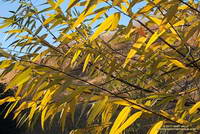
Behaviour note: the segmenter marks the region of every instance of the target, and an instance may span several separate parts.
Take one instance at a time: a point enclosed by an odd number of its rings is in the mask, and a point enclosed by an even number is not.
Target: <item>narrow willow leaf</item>
[[[132,57],[134,57],[137,52],[138,51],[133,48],[139,49],[143,44],[144,44],[147,39],[148,38],[142,37],[141,37],[135,42],[137,43],[133,44],[133,47],[129,52],[126,59],[124,64],[123,65],[124,68],[130,61]]]
[[[114,123],[111,129],[109,134],[116,134],[116,132],[119,127],[123,122],[124,124],[124,122],[127,118],[129,114],[131,111],[131,107],[126,107],[124,108],[123,108],[121,112],[120,112],[118,116],[114,122]]]
[[[147,5],[140,10],[139,13],[144,13],[149,11],[155,6],[153,4],[149,4]]]
[[[24,31],[20,29],[12,29],[14,30],[10,30],[5,33],[22,33]]]
[[[43,22],[43,25],[47,25],[48,24],[54,20],[56,19],[54,18],[58,15],[54,14],[52,15]]]
[[[113,14],[106,19],[105,20],[98,28],[95,32],[90,38],[90,41],[92,41],[96,39],[100,34],[106,30],[108,30],[110,27],[115,28],[117,23],[119,22],[115,21],[116,17],[115,19],[116,16],[118,21],[119,19],[119,15],[118,14],[120,13],[116,13],[114,14]],[[113,23],[114,21],[114,25]]]
[[[42,110],[41,119],[41,126],[44,131],[45,116],[47,111],[47,107],[46,107]]]
[[[158,25],[160,25],[162,22],[162,20],[156,17],[151,16],[147,17],[150,19]]]
[[[69,4],[68,5],[67,11],[76,5],[80,0],[70,0]]]
[[[7,22],[9,23],[5,23],[2,25],[0,25],[0,29],[6,28],[7,27],[11,25],[11,23]]]
[[[177,22],[173,25],[175,27],[180,26],[185,24],[185,20],[181,20]]]
[[[185,101],[185,97],[180,96],[182,97],[178,98],[178,100],[176,104],[175,111],[174,109],[175,113],[178,113],[184,110],[185,108],[184,107]]]
[[[47,0],[48,4],[50,4],[52,8],[55,8],[56,4],[53,0]]]
[[[68,107],[69,109],[68,105],[66,105],[63,110],[62,113],[62,115],[60,119],[61,121],[61,126],[62,132],[64,132],[66,120],[67,117],[66,117],[68,113]],[[75,111],[74,110],[74,112],[75,112]]]
[[[12,103],[12,105],[8,107],[10,108],[7,110],[5,115],[4,118],[8,118],[6,117],[11,113],[18,103],[18,101],[14,101],[16,102]]]
[[[160,31],[157,31],[152,35],[147,44],[145,48],[146,51],[150,46],[152,44],[166,31],[164,30]]]
[[[173,59],[171,60],[169,60],[177,66],[181,68],[187,69],[187,68],[184,64],[177,60]]]
[[[34,103],[33,104],[31,107],[31,108],[28,118],[29,116],[29,121],[31,121],[33,117],[33,114],[34,116],[36,109],[37,111],[37,105],[38,104]]]
[[[92,108],[92,110],[90,114],[89,113],[88,121],[87,119],[88,124],[91,124],[94,120],[97,115],[101,112],[105,105],[108,99],[107,95],[106,97],[105,95],[104,99],[99,101],[95,104],[94,105]]]
[[[1,105],[7,102],[12,102],[16,101],[20,99],[20,97],[7,97],[3,99],[0,99],[0,105]]]
[[[198,102],[189,109],[189,114],[192,114],[196,112],[199,107],[200,109],[200,101]]]
[[[149,134],[157,134],[158,133],[160,128],[163,126],[164,122],[165,121],[160,121],[155,124],[154,125],[150,130],[148,133]]]
[[[111,30],[111,31],[116,29],[118,25],[118,23],[120,20],[120,13],[115,13],[114,16],[114,18],[113,18],[111,27],[108,29]]]
[[[97,13],[90,23],[90,25],[94,23],[95,21],[101,17],[101,15],[105,13],[109,8],[110,7],[103,7],[102,10],[97,12]]]
[[[23,110],[28,108],[28,103],[26,102],[22,102],[22,104],[16,109],[14,113],[15,113],[14,118],[13,116],[14,120],[21,112],[22,110],[23,112]]]
[[[43,109],[51,99],[53,94],[54,94],[56,90],[53,90],[53,91],[49,89],[49,90],[46,91],[44,96],[42,100],[40,105],[40,109],[38,110],[43,110]]]
[[[0,56],[2,56],[8,58],[12,57],[12,55],[2,49],[0,49]]]
[[[77,51],[74,55],[71,61],[71,64],[73,64],[76,60],[80,54],[81,52],[81,50],[77,50]]]
[[[142,8],[142,9],[139,11],[139,13],[144,13],[149,11],[154,8],[154,6],[161,2],[162,0],[154,0],[152,1],[153,3],[150,3]],[[153,4],[154,3],[154,4]]]
[[[119,132],[119,134],[123,132],[121,131],[123,131],[136,121],[142,114],[144,112],[141,111],[139,112],[137,112],[130,116],[125,122],[118,130],[117,128],[116,134],[118,134]]]
[[[27,69],[19,74],[16,75],[9,83],[5,90],[6,91],[9,89],[15,87],[13,86],[18,86],[22,84],[28,80],[30,79],[28,78],[30,78],[32,73],[32,69],[30,68],[28,69]]]
[[[96,7],[96,5],[92,5],[91,8],[90,6],[87,12],[83,11],[76,21],[73,23],[75,24],[73,24],[71,29],[73,29],[82,23],[87,16],[92,13],[92,12]]]
[[[2,61],[0,65],[0,69],[3,69],[11,65],[13,61],[11,60],[6,60]]]
[[[90,60],[91,56],[91,54],[88,54],[85,60],[82,72],[85,72],[85,70]]]
[[[53,8],[55,9],[61,5],[64,1],[65,0],[58,0],[56,3],[55,7]]]

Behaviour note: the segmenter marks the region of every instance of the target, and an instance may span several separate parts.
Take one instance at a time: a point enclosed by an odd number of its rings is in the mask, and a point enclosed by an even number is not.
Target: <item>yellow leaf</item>
[[[30,79],[28,78],[30,78],[32,73],[32,69],[30,68],[28,69],[27,69],[19,74],[16,75],[9,83],[5,90],[6,91],[9,89],[15,87],[13,86],[18,86],[22,84],[28,80]]]
[[[9,60],[5,60],[1,62],[3,63],[0,64],[0,69],[3,69],[9,66],[10,66],[13,61]]]
[[[77,50],[77,51],[74,55],[71,61],[71,64],[73,64],[76,60],[80,54],[81,52],[81,50]]]
[[[33,103],[31,107],[30,114],[29,112],[28,118],[29,116],[29,121],[31,121],[35,112],[37,108],[37,104],[35,103]]]
[[[12,102],[16,101],[20,99],[20,97],[15,98],[17,97],[7,97],[3,99],[0,99],[0,105],[1,105],[7,102]]]
[[[92,110],[90,114],[89,113],[88,121],[87,119],[88,124],[90,124],[94,121],[95,117],[99,114],[104,107],[108,99],[108,96],[105,96],[103,100],[101,100],[95,104],[92,108]]]
[[[85,70],[89,62],[91,57],[90,54],[88,54],[85,60],[82,72],[85,72]]]
[[[122,4],[120,6],[122,11],[127,14],[128,14],[127,11],[127,7]]]
[[[188,6],[186,5],[182,5],[178,7],[178,10],[184,10],[188,8]]]
[[[46,112],[47,111],[47,107],[46,107],[42,110],[41,119],[41,126],[44,131],[44,125]]]
[[[177,60],[173,59],[169,61],[173,62],[172,63],[181,68],[187,69],[187,68],[184,64]]]
[[[183,20],[181,20],[177,22],[172,26],[176,26],[174,27],[179,26],[186,24],[185,23],[185,21]]]
[[[149,134],[157,134],[158,133],[160,128],[163,126],[164,122],[165,121],[160,121],[158,122],[152,127],[148,133]]]
[[[68,10],[78,3],[80,0],[70,0],[70,2],[69,2],[67,10]]]
[[[118,25],[118,23],[120,19],[120,13],[115,13],[114,16],[114,18],[113,18],[111,27],[108,29],[111,30],[111,31],[116,29]]]
[[[0,29],[2,29],[9,26],[10,25],[12,24],[10,22],[6,22],[8,23],[4,23],[3,25],[0,25]]]
[[[133,47],[129,52],[126,59],[124,64],[123,65],[124,68],[128,63],[129,61],[130,63],[131,58],[134,57],[137,51],[138,50],[133,49],[135,48],[138,49],[144,44],[147,39],[148,38],[142,37],[141,37],[135,42],[137,43],[133,44]]]
[[[148,4],[148,5],[142,8],[139,12],[139,13],[143,13],[147,12],[153,8],[155,6],[152,4]]]
[[[27,102],[23,102],[15,111],[15,114],[13,118],[15,119],[21,112],[22,111],[27,108],[28,108],[28,106]]]
[[[15,101],[15,102],[11,104],[13,105],[10,105],[8,110],[7,110],[5,115],[4,118],[5,118],[9,115],[12,110],[13,112],[13,110],[17,104],[18,102],[19,101]]]
[[[150,46],[150,45],[156,41],[165,31],[166,30],[161,30],[163,31],[157,31],[152,35],[147,44],[145,48],[146,51]]]
[[[24,31],[20,29],[12,29],[14,30],[10,30],[6,33],[22,33]]]
[[[38,110],[43,110],[43,109],[51,99],[53,94],[54,94],[56,90],[53,90],[53,91],[49,89],[49,90],[46,91],[44,96],[42,100],[40,105],[40,109]]]
[[[58,0],[56,3],[55,7],[53,8],[55,9],[61,5],[64,1],[65,0]]]
[[[116,134],[118,134],[119,132],[119,134],[128,127],[132,124],[134,123],[132,122],[134,122],[142,115],[142,111],[140,111],[133,114],[133,115],[129,117],[123,125],[118,129],[117,128]]]
[[[89,8],[87,11],[88,12],[83,11],[76,21],[73,23],[75,24],[73,24],[71,29],[73,29],[83,22],[86,17],[91,13],[92,13],[92,11],[96,8],[96,4],[95,4],[90,7]]]
[[[162,22],[162,20],[158,18],[151,16],[149,16],[149,20],[150,19],[158,25],[160,25]]]
[[[55,14],[53,15],[52,15],[43,22],[43,25],[47,25],[48,24],[52,21],[56,19],[54,18],[58,15]]]
[[[116,28],[117,23],[118,25],[119,17],[120,17],[119,13],[114,13],[116,14],[113,14],[106,19],[98,28],[95,32],[90,38],[90,41],[92,41],[96,39],[100,34],[106,30],[110,29],[109,28],[113,29]]]
[[[113,125],[111,129],[109,134],[116,134],[116,132],[119,126],[126,120],[128,116],[131,111],[131,107],[127,107],[123,108],[121,112],[120,112]]]
[[[199,107],[200,109],[200,101],[198,102],[189,109],[189,114],[192,114],[196,112]]]
[[[104,7],[103,9],[102,7],[102,10],[98,12],[92,20],[89,25],[90,25],[95,22],[98,18],[108,10],[108,7]]]

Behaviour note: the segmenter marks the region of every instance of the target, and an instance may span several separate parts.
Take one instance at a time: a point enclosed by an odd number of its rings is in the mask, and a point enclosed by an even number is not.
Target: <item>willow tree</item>
[[[1,17],[2,23],[0,27],[5,29],[9,39],[13,42],[8,45],[16,51],[24,52],[23,54],[11,53],[1,50],[1,55],[5,59],[1,61],[0,68],[4,70],[0,77],[5,78],[11,72],[15,72],[13,78],[7,84],[6,90],[15,87],[15,96],[0,100],[1,104],[8,102],[13,102],[6,114],[7,116],[14,108],[15,118],[23,114],[25,109],[27,113],[25,118],[29,125],[33,124],[35,119],[40,118],[42,129],[48,119],[53,120],[56,113],[60,114],[59,120],[63,130],[67,127],[66,120],[66,116],[70,115],[73,123],[74,122],[75,110],[80,104],[84,106],[93,104],[87,112],[87,123],[84,128],[72,130],[75,133],[107,133],[114,134],[126,132],[143,121],[141,125],[149,125],[147,133],[156,134],[165,124],[182,125],[181,129],[185,128],[198,131],[199,127],[200,116],[197,111],[200,106],[199,95],[199,76],[200,72],[199,53],[200,10],[198,9],[200,2],[192,0],[186,1],[180,0],[72,0],[68,3],[63,0],[48,0],[44,3],[37,6],[29,0],[27,1],[21,1],[20,5],[15,11],[11,11],[12,15],[8,17]],[[133,8],[142,3],[142,5],[137,11]],[[120,21],[125,18],[127,25]]]

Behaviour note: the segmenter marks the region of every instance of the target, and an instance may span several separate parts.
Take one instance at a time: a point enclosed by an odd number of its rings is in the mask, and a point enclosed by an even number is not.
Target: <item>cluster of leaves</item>
[[[136,122],[139,118],[145,120],[145,118],[154,117],[155,119],[148,133],[153,134],[158,133],[159,129],[165,124],[171,123],[193,127],[198,131],[200,118],[198,111],[200,104],[198,97],[193,97],[192,95],[199,92],[199,74],[200,69],[199,60],[200,59],[199,52],[200,11],[198,9],[200,3],[193,0],[186,1],[180,0],[81,0],[70,0],[67,7],[65,0],[47,0],[47,2],[36,7],[31,1],[21,1],[20,7],[16,11],[12,11],[12,17],[1,17],[3,21],[0,28],[9,28],[6,32],[10,35],[9,38],[15,37],[16,40],[9,45],[18,50],[26,50],[28,53],[21,55],[12,55],[2,50],[0,54],[8,59],[1,61],[0,68],[4,70],[0,77],[6,77],[9,72],[15,71],[16,75],[8,84],[6,89],[17,87],[17,89],[14,97],[8,97],[0,100],[0,104],[7,102],[14,102],[7,111],[7,115],[19,104],[15,111],[15,118],[21,114],[23,110],[28,109],[28,113],[25,119],[31,125],[35,119],[40,118],[42,128],[44,128],[44,124],[47,119],[53,120],[56,113],[60,113],[60,122],[63,130],[66,128],[66,117],[70,112],[73,123],[75,110],[78,104],[94,104],[88,112],[87,124],[84,129],[77,129],[72,131],[75,133],[101,133],[120,134]],[[145,4],[137,11],[131,10],[141,2]],[[120,19],[127,18],[128,25],[119,24]],[[62,5],[68,8],[61,8]]]

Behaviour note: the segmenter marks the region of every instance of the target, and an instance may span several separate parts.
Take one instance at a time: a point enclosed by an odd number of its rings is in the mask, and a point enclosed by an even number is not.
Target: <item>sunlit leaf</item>
[[[98,28],[90,38],[90,41],[92,41],[96,39],[100,34],[106,30],[110,29],[111,30],[115,29],[118,24],[118,22],[120,18],[120,17],[119,13],[114,13],[116,14],[113,14],[106,19]]]
[[[155,124],[154,125],[150,130],[148,133],[149,134],[157,134],[158,133],[160,128],[163,126],[164,122],[165,121],[160,121]]]
[[[111,129],[109,134],[115,134],[121,124],[124,123],[124,122],[127,118],[129,114],[131,111],[131,107],[126,107],[124,108],[123,108],[119,114],[114,122],[114,123]]]
[[[103,100],[101,100],[95,104],[92,108],[91,114],[90,112],[87,122],[89,124],[90,124],[94,121],[95,117],[99,114],[104,107],[108,99],[108,98],[106,95]]]
[[[200,106],[200,102],[197,102],[196,104],[192,106],[189,110],[189,114],[192,114],[196,112]]]
[[[144,44],[147,39],[148,38],[142,37],[140,37],[132,47],[133,47],[129,52],[126,59],[124,64],[123,65],[124,68],[128,63],[129,61],[130,63],[131,58],[135,56],[134,55],[137,53],[137,49],[138,49]]]
[[[123,131],[137,120],[142,114],[141,110],[140,112],[137,112],[132,115],[125,121],[123,125],[118,128],[120,129],[117,129],[116,134],[119,133],[121,133]]]

